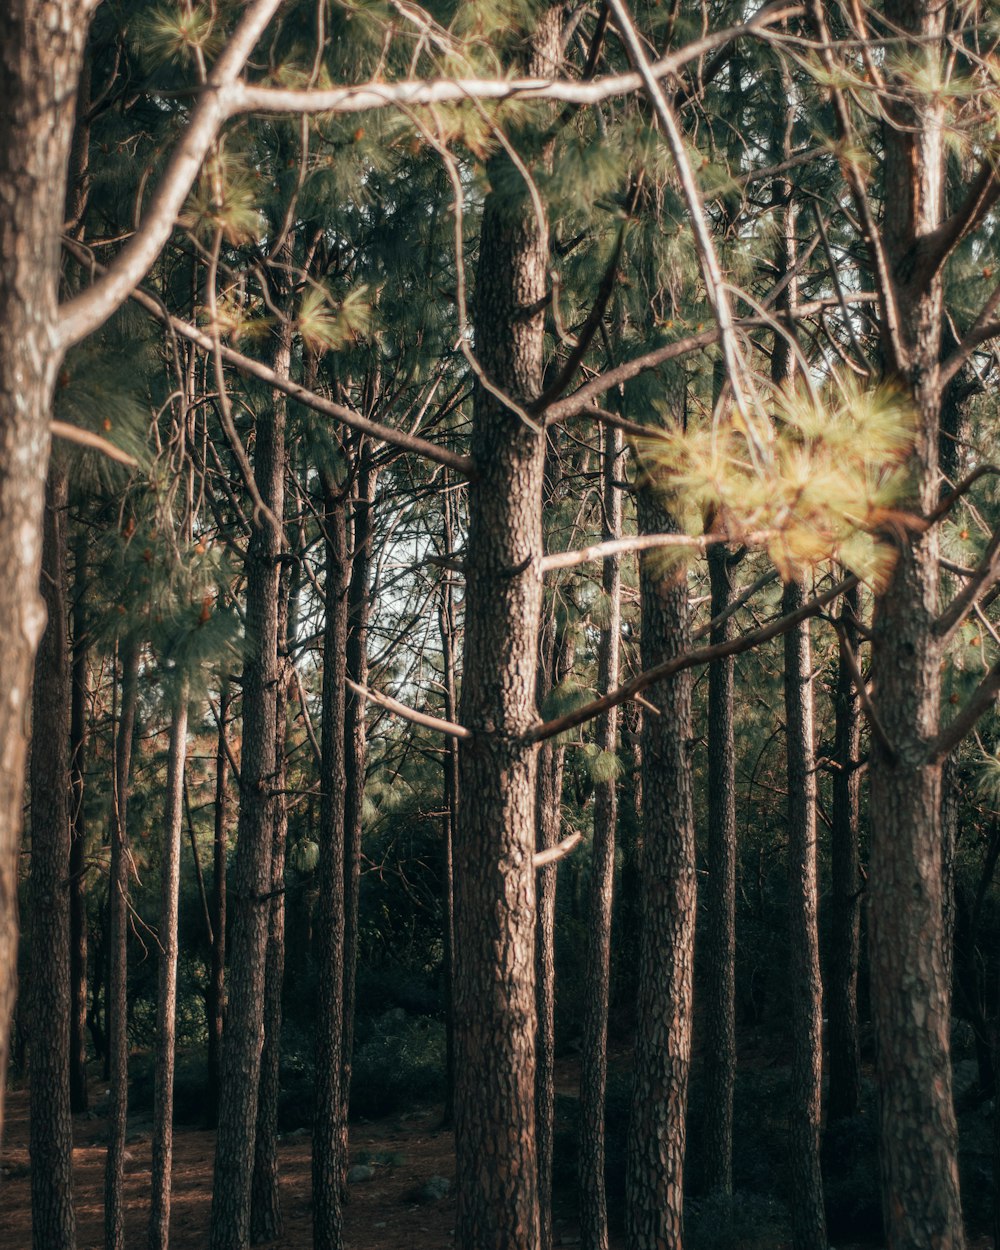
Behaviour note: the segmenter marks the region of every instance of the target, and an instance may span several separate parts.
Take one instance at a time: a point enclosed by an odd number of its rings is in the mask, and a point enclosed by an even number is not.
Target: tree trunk
[[[89,643],[86,614],[86,535],[82,528],[76,540],[72,618],[72,642],[70,756],[70,827],[71,833],[69,867],[70,941],[70,1084],[71,1110],[76,1114],[86,1112],[88,1104],[86,1054],[88,950],[85,875],[86,822],[85,813],[85,778],[88,710],[88,669]]]
[[[284,565],[279,583],[278,638],[279,672],[275,705],[275,773],[270,785],[274,792],[271,879],[265,979],[264,1030],[257,1109],[254,1166],[251,1196],[251,1243],[258,1244],[278,1240],[283,1228],[279,1183],[278,1142],[282,1009],[285,957],[285,916],[284,871],[288,828],[286,739],[288,694],[291,674],[287,656],[288,634],[288,569]]]
[[[188,681],[179,676],[170,734],[166,786],[166,805],[161,865],[161,894],[158,932],[160,949],[151,1174],[151,1198],[149,1224],[149,1250],[168,1250],[172,1191],[173,1100],[176,1040],[178,929],[181,853],[184,815],[184,783],[187,745],[188,706]]]
[[[345,502],[333,481],[325,479],[326,570],[322,732],[321,801],[315,943],[317,987],[315,1086],[312,1150],[313,1250],[340,1250],[342,1243],[341,1187],[343,1171],[342,1094],[344,950],[344,813],[345,783],[344,738],[347,623],[347,564]]]
[[[639,962],[638,1012],[632,1108],[628,1137],[626,1232],[627,1250],[681,1250],[683,1220],[683,1172],[686,1136],[686,1111],[690,1063],[696,895],[695,849],[689,745],[691,730],[691,679],[685,673],[651,688],[648,696],[660,714],[644,716],[642,734],[644,843],[642,873],[642,925]],[[665,563],[654,554],[640,560],[642,607],[642,664],[645,669],[686,651],[689,636],[686,568]],[[640,533],[671,532],[676,523],[648,488],[638,494]]]
[[[219,699],[219,718],[216,754],[216,772],[213,855],[213,936],[210,979],[207,997],[208,1031],[208,1052],[209,1116],[212,1126],[217,1123],[220,1089],[220,1077],[225,1001],[225,968],[227,900],[226,881],[228,799],[227,773],[229,768],[226,736],[231,700],[229,680],[223,677]]]
[[[705,893],[705,1077],[704,1166],[704,1191],[729,1196],[732,1192],[733,1110],[737,1060],[735,1028],[735,918],[737,850],[735,798],[734,686],[735,660],[731,657],[711,662],[708,677],[708,874]],[[710,615],[714,620],[732,604],[731,558],[724,545],[709,547],[708,561],[711,589]],[[711,629],[710,644],[725,643],[731,635],[731,617]]]
[[[346,708],[344,726],[345,796],[344,833],[345,848],[344,919],[344,966],[341,1101],[341,1133],[342,1192],[346,1191],[346,1170],[349,1156],[347,1135],[353,1057],[359,897],[362,844],[362,818],[367,762],[367,743],[364,700],[348,687],[345,693]],[[357,451],[356,498],[353,509],[353,541],[347,609],[346,675],[359,686],[367,686],[368,674],[367,641],[370,598],[372,522],[371,514],[377,477],[369,440],[363,439]]]
[[[30,1067],[30,1131],[32,1237],[33,1250],[74,1250],[75,1220],[72,1198],[73,1147],[68,1063],[70,1011],[69,942],[69,897],[65,879],[69,855],[69,713],[70,680],[65,592],[67,478],[64,470],[54,463],[49,479],[45,512],[41,588],[48,619],[39,650],[34,678],[30,775],[31,819],[31,863],[29,883],[31,950],[28,1010],[31,1038]]]
[[[609,1250],[605,1176],[605,1112],[607,1077],[607,1041],[610,986],[610,964],[617,811],[617,776],[595,783],[594,816],[585,983],[587,987],[583,1031],[580,1096],[581,1116],[579,1187],[581,1250]],[[615,556],[605,560],[602,581],[607,617],[601,633],[598,655],[598,693],[615,690],[620,680],[621,596],[621,559]],[[604,540],[620,538],[622,525],[622,495],[617,483],[622,473],[622,434],[617,428],[607,426],[604,436],[603,490]],[[618,749],[618,707],[606,712],[597,722],[596,741],[601,752],[614,756]]]
[[[860,706],[846,655],[846,647],[858,654],[858,632],[852,623],[860,611],[860,595],[856,588],[844,596],[843,631],[834,697],[835,729],[831,846],[831,920],[829,973],[826,997],[829,1065],[828,1121],[852,1117],[857,1113],[861,1090],[861,1070],[857,995],[860,946],[861,879],[859,845],[860,773],[857,767],[860,747]]]
[[[820,1162],[822,1059],[822,988],[820,976],[817,919],[816,834],[816,778],[814,764],[812,673],[809,621],[805,621],[784,635],[784,684],[788,805],[788,893],[790,953],[790,1004],[789,1023],[792,1051],[789,1135],[794,1250],[827,1250],[823,1187]],[[803,604],[805,596],[801,582],[788,582],[782,598],[782,613],[790,614]]]
[[[122,679],[120,716],[116,748],[111,841],[109,924],[110,963],[105,1004],[107,1027],[111,1103],[108,1121],[108,1143],[105,1180],[105,1250],[124,1250],[124,1160],[128,1105],[127,960],[129,874],[127,813],[136,712],[140,650],[138,642],[130,638],[120,642]]]
[[[243,668],[243,732],[240,771],[240,806],[233,882],[228,1004],[222,1059],[221,1086],[211,1225],[211,1250],[244,1250],[249,1242],[257,1105],[263,1040],[267,950],[271,907],[274,814],[276,701],[281,671],[277,650],[278,634],[279,560],[284,535],[268,516],[256,517],[245,561],[248,647]],[[283,397],[274,396],[269,409],[258,416],[255,473],[256,486],[273,519],[283,517],[286,407]],[[275,350],[274,371],[287,375],[289,343],[284,335]]]
[[[9,0],[0,9],[0,180],[5,192],[0,199],[0,323],[4,328],[4,349],[0,356],[0,622],[4,622],[0,657],[0,1027],[0,1140],[3,1132],[3,1100],[17,977],[17,887],[27,746],[27,710],[30,704],[33,660],[46,621],[39,592],[45,481],[49,456],[51,399],[61,358],[46,346],[52,342],[56,317],[59,249],[76,90],[92,5],[86,0]]]
[[[523,738],[537,719],[536,678],[542,583],[536,564],[542,553],[541,515],[544,437],[479,382],[474,395],[471,454],[478,474],[470,486],[461,721],[474,735],[459,744],[459,786],[462,802],[455,840],[455,1112],[457,1163],[456,1244],[484,1250],[534,1250],[540,1241],[535,1136],[535,978],[534,973],[536,752]],[[490,192],[484,206],[477,274],[475,352],[487,378],[520,405],[530,402],[542,390],[548,227],[538,221],[520,184],[518,194]],[[543,72],[559,60],[560,15],[550,8],[533,33],[528,73]]]

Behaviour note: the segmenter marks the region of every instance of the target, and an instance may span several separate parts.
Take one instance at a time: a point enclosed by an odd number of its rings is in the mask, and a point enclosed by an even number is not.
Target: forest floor
[[[441,1107],[435,1105],[351,1126],[351,1162],[371,1164],[373,1179],[350,1186],[350,1200],[344,1209],[346,1250],[441,1250],[454,1244],[454,1144],[452,1132],[441,1127]],[[179,1126],[175,1129],[171,1250],[203,1250],[208,1243],[214,1151],[214,1131]],[[28,1096],[26,1089],[12,1089],[6,1099],[5,1143],[0,1168],[0,1244],[4,1250],[31,1250]],[[74,1118],[74,1170],[79,1250],[102,1250],[105,1147],[105,1122],[92,1113]],[[285,1234],[271,1245],[277,1250],[307,1250],[311,1246],[310,1177],[310,1144],[307,1132],[288,1134],[280,1143],[280,1170]],[[150,1139],[146,1125],[130,1125],[126,1159],[127,1218],[126,1244],[133,1248],[145,1244],[149,1201]],[[556,1204],[555,1245],[571,1247],[579,1243],[570,1215]],[[426,1201],[420,1190],[434,1176],[452,1181],[451,1193],[435,1201]],[[969,1241],[970,1250],[990,1250],[991,1238]],[[622,1243],[613,1237],[611,1250],[621,1250]],[[838,1250],[863,1250],[841,1244]],[[765,1250],[784,1250],[780,1243]],[[754,1250],[765,1248],[754,1238]]]

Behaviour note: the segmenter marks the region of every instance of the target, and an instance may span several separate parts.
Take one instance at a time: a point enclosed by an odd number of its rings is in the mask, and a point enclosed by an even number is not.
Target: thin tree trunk
[[[704,1189],[729,1196],[732,1191],[733,1113],[737,1058],[735,1029],[736,885],[737,848],[735,797],[734,687],[735,661],[732,657],[712,662],[708,671],[708,874],[705,893],[705,1054]],[[710,615],[714,620],[728,608],[733,598],[730,555],[722,544],[709,548],[708,561],[711,589]],[[731,617],[711,629],[710,641],[713,645],[725,642],[731,635]]]
[[[685,673],[651,688],[650,699],[660,714],[644,716],[642,738],[644,839],[642,873],[642,922],[633,1099],[628,1138],[626,1211],[626,1244],[629,1250],[681,1250],[683,1222],[683,1172],[686,1138],[686,1112],[690,1064],[696,895],[695,848],[689,744],[691,732],[691,680]],[[653,555],[640,560],[642,607],[642,664],[645,669],[687,650],[689,631],[686,574],[684,566],[667,567]],[[671,532],[676,523],[647,488],[638,495],[640,533]]]
[[[857,654],[858,632],[851,621],[860,613],[860,594],[856,588],[844,596],[843,637],[834,695],[835,731],[831,845],[831,921],[829,975],[826,997],[829,1067],[828,1121],[855,1116],[862,1092],[857,992],[860,949],[861,878],[859,844],[860,773],[857,767],[860,747],[860,707],[845,649]]]
[[[326,575],[323,685],[322,689],[321,800],[315,943],[317,986],[315,1085],[312,1149],[313,1250],[342,1250],[341,1186],[343,1169],[342,1096],[344,950],[344,825],[345,763],[344,759],[345,677],[347,630],[347,562],[345,504],[332,480],[325,480]]]
[[[24,787],[28,745],[26,709],[30,706],[33,662],[45,621],[39,590],[45,485],[50,445],[51,400],[61,357],[46,346],[54,341],[59,269],[59,240],[63,220],[67,163],[72,141],[76,89],[92,6],[84,0],[8,0],[0,9],[0,185],[5,188],[0,204],[0,323],[4,328],[4,349],[0,355],[0,621],[4,625],[0,657],[0,1038],[0,1140],[3,1135],[3,1105],[12,1018],[17,990],[17,895]]]
[[[225,1004],[225,967],[227,902],[226,879],[228,799],[228,761],[226,737],[231,702],[230,683],[224,676],[220,690],[218,735],[216,753],[216,772],[213,857],[213,936],[210,981],[207,997],[208,1015],[208,1056],[209,1118],[212,1125],[217,1122],[220,1086],[221,1055]]]
[[[64,470],[53,463],[46,494],[41,587],[48,620],[39,650],[34,678],[30,775],[31,819],[31,866],[29,882],[31,949],[28,1010],[30,1025],[30,1128],[32,1243],[34,1250],[74,1250],[75,1220],[72,1198],[73,1147],[68,1063],[70,1015],[69,908],[66,873],[69,856],[69,716],[70,676],[65,595],[67,477]]]
[[[812,674],[809,622],[805,622],[784,634],[784,683],[788,804],[788,893],[790,949],[790,1028],[792,1051],[789,1135],[794,1250],[827,1250],[823,1186],[820,1165],[822,1054],[822,987],[820,979],[817,916],[816,836],[816,784],[814,762]],[[800,607],[805,597],[801,582],[788,582],[781,601],[784,615]]]
[[[587,990],[584,1012],[580,1096],[581,1120],[579,1176],[581,1250],[609,1250],[605,1176],[605,1112],[607,1077],[607,1041],[610,986],[610,965],[617,812],[617,776],[613,775],[595,784],[594,816],[585,983]],[[598,653],[598,689],[600,694],[617,688],[620,678],[621,594],[621,558],[612,557],[604,561],[602,584],[605,600],[606,620],[602,628]],[[620,538],[622,526],[622,495],[618,485],[622,468],[622,434],[617,428],[607,427],[604,434],[603,492],[604,540]],[[611,756],[618,751],[618,708],[612,708],[599,719],[596,730],[597,748]]]
[[[288,570],[284,565],[279,583],[278,638],[279,673],[275,704],[275,773],[271,783],[274,792],[271,879],[265,980],[264,1031],[257,1109],[254,1166],[251,1196],[251,1243],[260,1244],[279,1239],[283,1229],[279,1181],[278,1142],[282,1008],[285,956],[285,913],[284,874],[288,824],[287,801],[284,792],[287,786],[287,705],[291,675],[287,658],[288,630]]]
[[[86,535],[82,528],[76,539],[72,618],[71,722],[70,735],[70,825],[71,833],[69,867],[70,940],[70,1079],[71,1109],[76,1114],[86,1112],[88,1104],[86,1061],[87,997],[87,974],[88,952],[85,873],[86,823],[85,808],[85,776],[87,737],[89,644],[86,615]]]
[[[367,762],[367,741],[364,702],[351,687],[345,693],[346,704],[344,726],[345,796],[344,968],[341,1097],[341,1143],[342,1192],[346,1193],[346,1171],[349,1157],[347,1137],[354,1039],[356,970],[358,941],[358,913],[362,843],[362,821]],[[353,511],[353,547],[347,605],[346,674],[358,686],[367,686],[368,674],[367,641],[370,597],[372,522],[371,514],[377,477],[369,440],[363,439],[356,453],[358,462]]]
[[[179,677],[170,735],[166,784],[166,805],[161,866],[161,894],[158,933],[160,949],[151,1174],[151,1195],[148,1242],[150,1250],[168,1250],[171,1208],[173,1148],[173,1095],[176,1041],[178,929],[181,854],[184,814],[184,784],[187,744],[188,706],[188,681]]]
[[[245,560],[248,646],[243,667],[243,740],[240,768],[240,807],[233,883],[228,1005],[223,1050],[210,1241],[211,1250],[245,1250],[249,1240],[257,1108],[263,1038],[266,965],[272,884],[272,858],[274,827],[275,739],[277,689],[281,674],[278,653],[279,558],[284,535],[269,517],[257,515]],[[270,407],[257,420],[255,478],[258,491],[272,518],[283,518],[286,404],[282,396],[274,395]],[[274,371],[287,376],[291,335],[282,335],[275,349]]]
[[[138,642],[130,638],[121,642],[121,705],[115,762],[111,844],[109,926],[110,968],[106,993],[106,1007],[111,1105],[108,1120],[108,1143],[105,1180],[105,1250],[124,1250],[124,1161],[128,1106],[127,955],[129,890],[127,811],[136,711],[140,650]]]

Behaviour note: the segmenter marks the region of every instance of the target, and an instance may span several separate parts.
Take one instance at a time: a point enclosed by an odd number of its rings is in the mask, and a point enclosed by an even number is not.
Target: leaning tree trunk
[[[67,476],[54,462],[47,487],[41,585],[48,620],[39,650],[34,680],[30,777],[31,815],[31,864],[29,882],[31,950],[28,1009],[31,1038],[30,1063],[30,1131],[32,1239],[33,1250],[72,1250],[75,1245],[75,1218],[72,1200],[73,1150],[68,1057],[70,1022],[69,904],[66,875],[69,858],[69,715],[70,678],[65,592]]]
[[[140,647],[133,638],[120,643],[122,679],[121,688],[121,707],[115,759],[109,890],[109,969],[106,993],[106,1010],[111,1104],[108,1119],[108,1143],[105,1180],[105,1250],[124,1250],[124,1162],[128,1101],[127,964],[129,872],[127,813],[136,712]]]
[[[71,1109],[76,1114],[86,1112],[88,1104],[86,1061],[87,998],[88,983],[87,974],[88,953],[85,872],[86,823],[85,812],[85,778],[88,711],[88,669],[89,647],[86,606],[86,533],[82,528],[74,545],[75,555],[72,610],[72,644],[70,742],[70,828],[71,832],[69,868],[70,942],[70,1077]]]
[[[809,621],[803,622],[784,635],[784,686],[788,804],[787,848],[790,963],[790,998],[789,1023],[792,1051],[789,1121],[789,1174],[791,1183],[794,1250],[827,1250],[823,1187],[820,1163],[822,1053],[822,988],[820,977],[817,918],[816,815],[816,777],[814,763],[812,673]],[[799,608],[805,600],[801,582],[788,582],[782,598],[782,611],[785,616]]]
[[[243,670],[243,732],[240,771],[240,805],[233,881],[228,1004],[223,1052],[210,1240],[211,1250],[244,1250],[249,1242],[256,1118],[263,1038],[266,965],[272,883],[272,853],[274,822],[275,732],[277,691],[281,673],[277,650],[280,556],[284,535],[274,519],[283,517],[286,407],[283,397],[276,396],[257,420],[255,479],[258,491],[271,516],[257,515],[245,559],[247,646]],[[274,371],[287,373],[287,340],[283,337],[275,352]]]
[[[857,653],[858,631],[854,624],[860,609],[859,591],[855,589],[844,596],[843,630],[834,696],[835,728],[833,790],[831,824],[831,904],[829,972],[826,999],[828,1022],[829,1083],[827,1120],[831,1121],[856,1115],[861,1095],[861,1071],[857,993],[860,946],[861,879],[859,845],[860,780],[859,761],[860,739],[860,704],[852,679],[848,651]]]
[[[535,1114],[535,978],[534,974],[536,754],[525,737],[536,721],[536,676],[541,595],[543,436],[480,382],[474,396],[471,452],[477,473],[470,486],[461,722],[473,735],[459,743],[459,787],[462,799],[454,846],[455,898],[455,1111],[457,1166],[456,1244],[484,1250],[535,1250],[539,1237]],[[548,228],[537,220],[525,191],[488,195],[484,207],[477,274],[475,351],[486,377],[519,405],[530,403],[542,390]],[[528,72],[543,72],[559,58],[560,14],[554,8],[543,14],[533,36]]]
[[[27,746],[27,709],[31,700],[32,666],[45,621],[39,590],[45,484],[50,444],[51,398],[61,358],[46,346],[53,342],[67,163],[72,141],[75,95],[92,5],[89,0],[8,0],[0,9],[0,184],[6,191],[0,198],[0,324],[5,334],[0,360],[0,656],[0,1070],[0,1139],[3,1131],[3,1102],[17,975],[17,887]]]
[[[178,681],[170,733],[166,785],[166,805],[161,863],[161,894],[158,933],[160,949],[151,1174],[151,1195],[148,1244],[150,1250],[168,1250],[171,1206],[173,1149],[173,1095],[176,1043],[178,928],[181,852],[184,810],[184,792],[188,715],[188,681],[181,676]]]
[[[644,716],[642,733],[644,842],[642,872],[642,927],[640,943],[638,1005],[632,1108],[628,1137],[626,1209],[626,1244],[629,1250],[681,1250],[683,1221],[683,1172],[686,1138],[686,1114],[691,1047],[696,890],[695,846],[689,742],[691,731],[691,679],[686,672],[651,688],[650,699],[658,713]],[[689,637],[686,571],[683,565],[667,565],[654,554],[640,560],[642,608],[642,665],[646,669],[686,651]],[[660,533],[677,529],[673,519],[647,485],[638,496],[640,533]]]
[[[605,1112],[607,1077],[607,1040],[610,991],[610,964],[617,811],[617,777],[614,772],[595,783],[593,833],[585,983],[587,991],[584,1013],[581,1068],[579,1190],[581,1250],[609,1250],[605,1176]],[[602,584],[605,600],[606,619],[602,627],[598,655],[598,691],[603,695],[619,685],[621,617],[621,561],[616,555],[604,561]],[[607,427],[604,434],[603,492],[604,540],[620,539],[622,526],[622,494],[618,484],[622,471],[622,434],[617,428]],[[607,756],[617,755],[618,709],[614,706],[597,721],[596,745]]]
[[[325,480],[326,573],[323,686],[322,691],[321,796],[315,949],[317,984],[315,1083],[312,1150],[313,1250],[342,1250],[341,1188],[343,1169],[342,1094],[344,943],[344,823],[345,763],[344,759],[345,673],[347,630],[347,564],[345,502],[333,481]]]
[[[705,1045],[704,1187],[707,1193],[732,1194],[733,1111],[736,1076],[735,996],[736,844],[734,706],[735,659],[728,657],[710,663],[708,678],[708,871],[705,894]],[[731,556],[722,544],[708,548],[708,562],[711,590],[710,613],[714,621],[732,604]],[[731,635],[731,616],[711,627],[710,644],[726,643]]]

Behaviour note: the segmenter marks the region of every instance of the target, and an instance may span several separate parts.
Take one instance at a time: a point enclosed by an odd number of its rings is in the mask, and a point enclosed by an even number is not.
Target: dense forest
[[[778,0],[760,7],[723,0],[465,0],[2,0],[0,31],[0,1240],[14,1248],[76,1250],[96,1209],[106,1250],[262,1244],[476,1250],[682,1250],[875,1245],[905,1250],[1000,1246],[1000,719],[1000,457],[994,399],[1000,378],[1000,8],[987,0]],[[414,1115],[440,1150],[407,1158],[416,1186],[380,1189],[403,1163],[383,1144]],[[174,1189],[179,1149],[193,1130],[206,1135],[199,1214]],[[391,1235],[380,1212],[401,1201],[418,1214]],[[94,1181],[83,1143],[99,1146],[103,1182]]]

